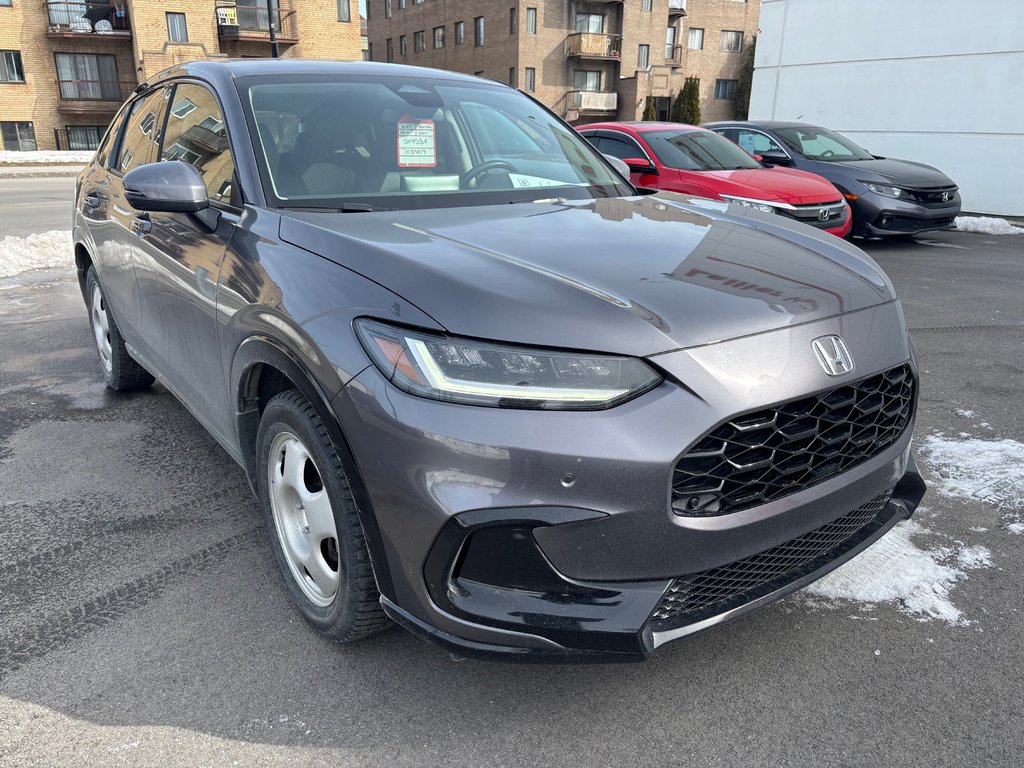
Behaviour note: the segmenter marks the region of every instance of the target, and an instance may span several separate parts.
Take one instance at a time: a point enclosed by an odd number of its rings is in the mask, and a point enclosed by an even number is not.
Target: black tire
[[[90,267],[87,274],[85,295],[91,331],[93,332],[95,346],[106,385],[113,390],[124,392],[145,389],[154,382],[154,377],[134,359],[130,355],[106,301],[94,267]],[[108,325],[105,333],[98,325],[99,320],[93,304],[96,299]],[[105,337],[110,349],[101,349],[101,337]]]
[[[259,497],[274,554],[291,596],[302,614],[321,634],[338,643],[350,643],[376,634],[392,625],[380,605],[380,597],[357,509],[346,474],[336,448],[321,420],[307,400],[297,390],[289,390],[273,397],[263,412],[257,436],[257,483]],[[338,586],[331,602],[326,605],[317,604],[306,594],[292,571],[271,502],[271,473],[276,469],[279,456],[271,456],[271,450],[280,437],[296,437],[308,452],[319,488],[327,492],[333,514],[337,538],[333,553],[337,559]]]

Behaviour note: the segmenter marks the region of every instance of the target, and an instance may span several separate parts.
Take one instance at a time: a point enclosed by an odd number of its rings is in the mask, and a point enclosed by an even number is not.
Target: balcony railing
[[[298,41],[295,10],[290,2],[274,2],[269,10],[266,2],[257,3],[226,5],[218,5],[217,12],[218,33],[221,39],[229,39],[233,38],[244,39],[269,40],[271,24],[273,25],[277,41],[285,43],[293,43]]]
[[[65,37],[84,35],[123,37],[131,34],[126,2],[113,3],[109,2],[75,2],[67,0],[50,0],[46,5],[48,20],[48,34],[52,36]]]
[[[583,58],[610,59],[621,59],[621,35],[585,32],[578,32],[568,35],[565,44],[565,55]]]
[[[58,104],[58,111],[66,113],[110,112],[115,111],[118,107],[131,93],[137,84],[131,81],[101,80],[71,80],[61,79],[57,81],[61,100]]]
[[[617,112],[617,92],[589,91],[576,90],[568,92],[568,108],[581,112]]]
[[[682,64],[684,46],[680,45],[665,45],[665,61],[672,64]]]
[[[686,15],[686,0],[668,0],[669,16],[678,15]]]

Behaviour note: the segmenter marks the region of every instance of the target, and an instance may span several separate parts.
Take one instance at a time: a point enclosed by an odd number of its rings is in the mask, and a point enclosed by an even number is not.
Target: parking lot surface
[[[911,612],[901,603],[831,600],[800,593],[774,606],[666,646],[645,664],[624,666],[514,666],[456,659],[396,628],[353,647],[337,647],[318,637],[291,607],[242,471],[163,387],[123,397],[103,388],[77,283],[69,273],[36,273],[0,284],[0,766],[32,765],[631,766],[1017,766],[1024,751],[1024,553],[1024,538],[1007,525],[1019,487],[964,500],[929,491],[916,540],[921,549],[984,548],[989,565],[965,571],[948,596],[963,616],[955,622]],[[931,436],[1023,442],[1024,238],[947,233],[892,243],[860,243],[890,274],[904,302],[923,372],[917,443]],[[922,465],[933,484],[942,478],[925,460]]]

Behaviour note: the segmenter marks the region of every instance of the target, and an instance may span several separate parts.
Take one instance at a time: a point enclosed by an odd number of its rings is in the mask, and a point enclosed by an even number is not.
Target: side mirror
[[[181,161],[164,161],[139,166],[125,175],[123,181],[126,201],[135,209],[140,211],[194,213],[204,210],[209,206],[208,193],[202,176],[194,166]]]
[[[624,178],[628,180],[631,170],[629,166],[624,161],[617,157],[606,154],[603,154],[604,159],[610,163]]]
[[[783,152],[767,151],[753,157],[759,161],[769,165],[777,165],[786,166],[794,164],[792,159]]]
[[[623,162],[630,168],[631,173],[636,173],[652,175],[659,175],[658,169],[647,158],[626,158]]]

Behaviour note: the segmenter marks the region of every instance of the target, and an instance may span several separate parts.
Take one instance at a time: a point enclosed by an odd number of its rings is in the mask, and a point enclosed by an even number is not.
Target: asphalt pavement
[[[214,765],[405,766],[1019,766],[1024,752],[1024,572],[1023,537],[1006,533],[995,505],[928,494],[924,519],[936,535],[989,548],[994,567],[970,572],[950,596],[968,621],[957,625],[911,616],[885,603],[866,614],[856,602],[827,608],[796,595],[757,613],[668,645],[645,664],[622,666],[519,666],[458,660],[396,628],[353,647],[337,647],[318,637],[291,607],[242,472],[176,400],[161,387],[124,397],[104,390],[77,284],[71,274],[39,273],[0,286],[0,766]],[[860,243],[888,271],[903,299],[923,371],[917,436],[968,429],[956,409],[971,409],[993,427],[982,436],[1024,441],[1022,342],[1024,338],[1024,239],[949,232],[897,243]],[[0,236],[34,209],[11,216],[10,201],[30,200],[0,185]],[[37,230],[66,227],[54,208],[38,208]],[[38,195],[59,197],[63,179]]]
[[[35,233],[58,229],[70,230],[74,183],[74,177],[12,177],[0,178],[0,239],[9,236],[23,237]],[[5,167],[0,166],[1,174]]]

